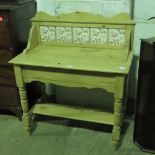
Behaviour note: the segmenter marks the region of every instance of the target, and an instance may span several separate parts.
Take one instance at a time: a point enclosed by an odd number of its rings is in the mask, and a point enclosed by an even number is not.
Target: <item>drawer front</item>
[[[0,67],[1,65],[6,66],[13,66],[7,62],[9,61],[10,59],[11,61],[11,57],[12,58],[14,53],[13,50],[4,49],[0,49]]]
[[[0,19],[1,17],[0,24],[0,46],[4,47],[8,47],[6,46],[10,45],[10,40],[11,42],[10,37],[10,17],[8,12],[1,12],[0,10]]]
[[[17,89],[13,87],[1,86],[0,84],[0,105],[5,106],[5,105],[12,106],[18,106],[19,104],[19,98]]]
[[[13,67],[8,67],[0,66],[0,84],[12,86],[16,86],[15,78],[14,74]]]

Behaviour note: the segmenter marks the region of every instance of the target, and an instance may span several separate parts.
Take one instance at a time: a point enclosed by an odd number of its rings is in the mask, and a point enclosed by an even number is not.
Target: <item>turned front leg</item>
[[[122,101],[124,89],[124,77],[117,77],[116,80],[115,94],[114,98],[115,96],[114,107],[114,124],[112,134],[112,141],[116,149],[119,147],[120,143],[121,128],[123,115],[123,105]]]
[[[30,117],[28,103],[26,90],[25,85],[23,81],[22,75],[21,66],[17,65],[14,65],[15,76],[16,78],[16,83],[19,89],[19,91],[21,103],[22,108],[23,112],[22,120],[24,124],[24,127],[25,125],[27,131],[30,133],[30,129],[31,131],[30,126],[31,128],[30,123]]]
[[[25,127],[28,132],[30,133],[31,129],[30,117],[28,104],[27,95],[25,87],[19,87],[19,91],[21,103],[22,108],[23,112],[22,120]]]
[[[114,105],[114,124],[112,134],[112,140],[113,144],[117,150],[118,146],[119,148],[120,140],[121,131],[122,117],[122,99],[117,99],[116,97]]]

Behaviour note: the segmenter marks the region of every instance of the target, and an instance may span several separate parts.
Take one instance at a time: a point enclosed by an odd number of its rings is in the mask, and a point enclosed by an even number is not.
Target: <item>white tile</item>
[[[50,42],[55,40],[55,27],[47,26],[40,26],[40,31],[41,41],[46,42]]]
[[[121,29],[109,29],[108,43],[112,45],[116,45],[117,44],[118,45],[126,43],[125,42],[125,30]]]
[[[89,28],[73,28],[73,41],[74,43],[83,44],[89,43]]]
[[[104,28],[91,28],[90,31],[90,43],[93,44],[107,44],[108,32],[108,30]]]
[[[72,28],[70,27],[56,27],[56,36],[57,42],[65,42],[69,43],[72,42]]]

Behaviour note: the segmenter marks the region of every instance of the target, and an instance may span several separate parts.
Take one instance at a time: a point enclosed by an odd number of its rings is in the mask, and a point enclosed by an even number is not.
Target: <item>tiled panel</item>
[[[62,43],[68,43],[83,44],[87,44],[110,45],[120,45],[125,43],[125,30],[121,29],[114,29],[96,28],[88,28],[72,27],[74,28],[68,27],[62,27],[44,26],[40,26],[40,33],[41,41],[44,42],[53,42],[51,41]]]

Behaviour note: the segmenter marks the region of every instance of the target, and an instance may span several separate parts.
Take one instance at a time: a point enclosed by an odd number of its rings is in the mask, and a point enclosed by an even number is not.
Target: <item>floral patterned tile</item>
[[[72,42],[72,28],[70,27],[56,27],[56,38],[57,42],[69,42],[67,43]]]
[[[108,33],[106,32],[108,32],[107,29],[101,28],[90,28],[90,44],[100,44],[98,45],[103,44],[107,44]]]
[[[125,30],[121,29],[109,29],[108,42],[108,44],[115,45],[120,45],[125,43]]]
[[[40,26],[40,31],[41,41],[44,42],[49,42],[54,41],[56,37],[55,34],[55,27],[49,26]]]
[[[89,43],[89,28],[73,28],[73,42],[76,43],[80,44]]]

